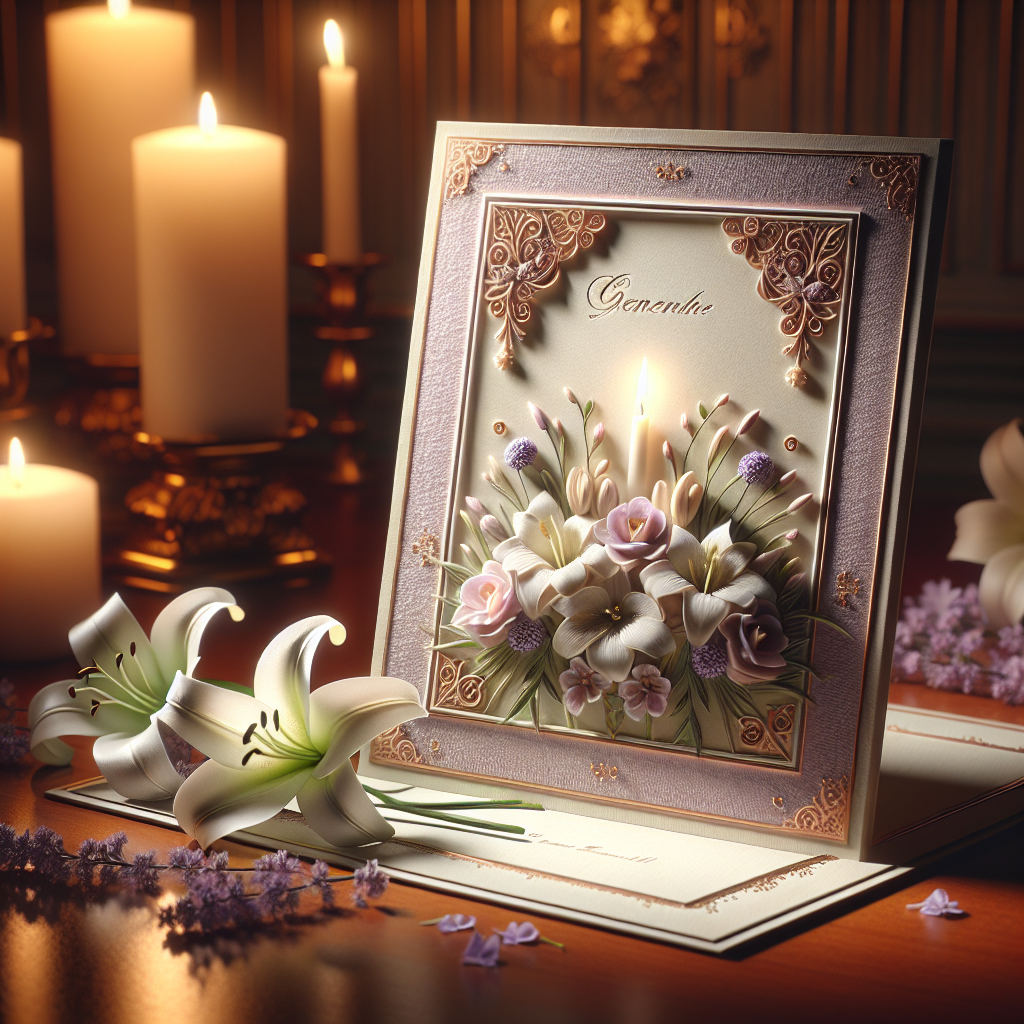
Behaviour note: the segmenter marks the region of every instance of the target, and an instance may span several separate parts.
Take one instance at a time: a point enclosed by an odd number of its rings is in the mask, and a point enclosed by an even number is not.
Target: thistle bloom
[[[267,647],[256,666],[253,695],[222,689],[178,673],[159,718],[210,758],[180,786],[173,807],[179,825],[205,848],[220,837],[271,818],[295,797],[308,825],[329,844],[349,847],[389,839],[395,831],[380,815],[361,786],[350,763],[351,756],[368,740],[389,728],[426,715],[414,687],[400,680],[384,677],[362,677],[331,682],[310,693],[310,670],[317,643],[327,632],[336,645],[343,641],[344,629],[335,619],[320,614],[300,621],[283,630]]]
[[[646,594],[632,591],[625,573],[619,572],[597,586],[585,587],[563,601],[562,608],[566,618],[559,626],[553,639],[554,650],[566,659],[573,659],[586,652],[587,662],[603,676],[617,682],[627,679],[633,664],[634,652],[638,651],[654,658],[661,658],[675,650],[675,642],[670,631],[663,622],[657,603]]]
[[[562,689],[564,706],[574,716],[578,716],[586,704],[600,700],[603,694],[611,690],[613,683],[599,672],[590,667],[582,658],[575,657],[571,660],[569,669],[560,674],[559,682]]]
[[[650,664],[644,664],[633,667],[631,674],[632,678],[619,685],[619,696],[623,699],[625,714],[635,721],[640,721],[647,714],[653,718],[662,716],[667,709],[671,684],[668,679],[661,676],[657,666]]]
[[[172,797],[183,781],[166,749],[167,729],[157,718],[177,672],[193,673],[199,660],[199,644],[206,625],[219,610],[228,609],[233,620],[240,621],[244,614],[228,591],[217,588],[198,588],[175,598],[157,616],[149,639],[120,597],[115,593],[98,611],[69,631],[69,643],[87,678],[53,683],[40,690],[29,705],[32,755],[50,765],[69,764],[74,750],[59,738],[65,735],[96,736],[92,752],[99,770],[118,793],[131,799],[160,800]]]
[[[666,558],[645,567],[639,575],[645,591],[664,607],[667,621],[681,624],[692,647],[696,648],[705,645],[725,618],[735,608],[750,610],[758,598],[775,601],[775,592],[762,576],[747,569],[756,551],[754,543],[732,541],[728,522],[710,532],[700,543],[686,530],[674,527]]]
[[[529,438],[523,437],[513,440],[506,448],[504,454],[504,460],[507,466],[513,470],[520,471],[533,464],[538,454],[537,444]]]
[[[601,545],[593,540],[593,520],[578,515],[566,519],[550,494],[543,492],[534,498],[526,511],[517,513],[513,517],[515,536],[495,547],[493,552],[507,574],[514,575],[517,596],[523,609],[531,619],[536,619],[556,600],[610,575],[617,569]]]
[[[545,627],[541,622],[529,619],[523,612],[518,617],[508,631],[508,646],[517,653],[527,653],[538,649],[548,639],[548,633]]]
[[[754,485],[763,485],[769,482],[775,470],[774,462],[766,453],[758,451],[752,451],[743,456],[739,461],[737,470],[738,474],[746,483]]]
[[[979,584],[979,599],[993,629],[999,629],[1021,621],[1024,616],[1024,442],[1019,417],[995,431],[984,444],[980,458],[981,474],[993,498],[970,502],[959,509],[955,516],[957,531],[955,543],[946,558],[984,564]]]

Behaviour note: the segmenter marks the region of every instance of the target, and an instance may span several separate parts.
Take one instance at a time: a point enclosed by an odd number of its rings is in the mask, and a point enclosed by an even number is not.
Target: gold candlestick
[[[44,325],[36,317],[30,317],[28,327],[0,338],[0,424],[11,424],[25,419],[33,413],[34,407],[25,403],[30,381],[30,342],[37,338],[53,337],[53,328]]]

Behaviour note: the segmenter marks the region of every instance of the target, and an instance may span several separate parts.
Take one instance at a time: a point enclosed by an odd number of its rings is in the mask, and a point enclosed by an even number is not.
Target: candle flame
[[[330,66],[335,67],[341,67],[345,66],[344,42],[340,28],[334,19],[328,19],[325,23],[323,36],[325,48]]]
[[[203,92],[199,107],[199,126],[203,134],[208,136],[213,134],[216,130],[218,124],[216,107],[212,95],[208,92]]]
[[[10,478],[18,487],[23,483],[24,477],[25,458],[22,446],[18,437],[13,437],[10,443],[8,468]]]
[[[120,20],[127,16],[130,11],[131,5],[131,0],[107,0],[108,13],[115,19]]]
[[[636,403],[637,415],[643,415],[644,409],[644,402],[648,393],[648,369],[647,358],[644,356],[638,380]]]

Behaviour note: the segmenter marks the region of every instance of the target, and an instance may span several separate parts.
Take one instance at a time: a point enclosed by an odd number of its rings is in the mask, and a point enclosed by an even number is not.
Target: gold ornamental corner
[[[496,154],[504,153],[504,144],[465,139],[450,139],[448,146],[445,177],[444,198],[448,200],[464,195],[469,191],[472,177],[476,174],[478,169],[489,163]]]
[[[850,177],[848,183],[855,186],[859,181],[858,172],[865,166],[873,179],[877,181],[885,192],[887,209],[902,213],[908,221],[912,221],[915,213],[917,191],[919,180],[921,156],[917,154],[886,154],[861,157],[855,171]]]
[[[425,760],[418,750],[410,736],[407,726],[403,724],[386,731],[372,740],[370,752],[371,760],[375,762],[406,764],[424,764]]]
[[[515,207],[496,205],[492,208],[489,245],[486,258],[485,299],[493,316],[502,322],[494,337],[502,344],[493,360],[500,370],[509,370],[514,362],[514,344],[524,338],[526,326],[532,314],[531,300],[536,293],[554,285],[559,278],[562,264],[583,250],[590,248],[607,222],[603,214],[576,208]]]
[[[731,239],[730,248],[733,253],[744,256],[749,264],[760,272],[756,290],[762,298],[778,307],[783,316],[779,329],[790,341],[783,349],[783,354],[794,358],[794,364],[786,373],[786,381],[794,387],[803,387],[809,378],[802,364],[809,359],[813,341],[821,337],[826,323],[838,316],[848,256],[847,224],[833,221],[803,222],[748,216],[743,218],[727,217],[723,223],[723,230]]]
[[[486,696],[485,683],[481,676],[465,673],[466,663],[449,657],[439,651],[434,706],[441,709],[466,710],[476,710],[483,704]]]
[[[819,792],[813,799],[812,803],[801,807],[794,815],[783,822],[783,827],[794,830],[844,842],[846,837],[849,809],[849,782],[846,775],[840,779],[824,778]]]

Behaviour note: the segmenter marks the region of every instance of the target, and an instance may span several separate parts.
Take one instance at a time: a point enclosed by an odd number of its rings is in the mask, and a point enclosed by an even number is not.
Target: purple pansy
[[[504,945],[516,945],[533,943],[539,939],[539,932],[535,925],[529,922],[518,923],[512,920],[503,931],[494,929]]]
[[[498,959],[501,941],[498,935],[492,935],[485,939],[479,932],[474,931],[463,954],[462,964],[484,967],[494,967],[498,965]]]
[[[474,928],[476,924],[476,920],[475,916],[468,916],[460,914],[447,914],[438,921],[438,930],[443,933],[447,934],[469,929]]]
[[[631,719],[638,721],[649,715],[653,718],[662,716],[667,709],[671,684],[669,680],[661,676],[657,665],[642,664],[634,667],[631,672],[632,678],[620,684],[618,692],[624,703],[624,711]]]
[[[583,658],[575,657],[571,660],[569,669],[560,674],[559,681],[563,691],[564,707],[573,715],[579,715],[585,704],[597,701],[612,688],[613,682],[595,670]]]

